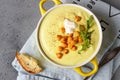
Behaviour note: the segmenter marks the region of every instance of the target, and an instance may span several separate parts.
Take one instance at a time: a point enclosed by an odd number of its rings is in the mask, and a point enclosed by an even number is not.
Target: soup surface
[[[61,35],[64,36],[68,34],[69,33],[64,32],[63,34],[60,30],[62,26],[63,28],[65,19],[69,20],[70,21],[75,23],[75,29],[72,31],[78,31],[79,33],[80,25],[84,25],[86,30],[88,25],[87,22],[87,21],[91,15],[89,14],[84,10],[76,6],[61,6],[59,7],[58,7],[49,12],[43,19],[41,22],[39,30],[39,39],[41,47],[48,58],[57,63],[62,65],[66,65],[68,66],[80,64],[85,61],[92,56],[96,49],[98,45],[99,39],[99,32],[98,27],[94,19],[93,19],[92,23],[93,23],[91,28],[88,30],[92,32],[89,41],[90,39],[90,44],[88,45],[89,47],[84,50],[82,50],[82,47],[84,47],[82,44],[84,43],[84,39],[83,38],[83,43],[78,43],[74,45],[78,48],[75,50],[74,50],[67,48],[65,48],[69,50],[70,51],[66,54],[62,53],[62,58],[58,58],[56,55],[58,52],[59,54],[58,46],[62,45],[61,44],[61,43],[56,37],[57,35]],[[75,22],[75,17],[78,16],[80,17],[80,20],[76,21]]]

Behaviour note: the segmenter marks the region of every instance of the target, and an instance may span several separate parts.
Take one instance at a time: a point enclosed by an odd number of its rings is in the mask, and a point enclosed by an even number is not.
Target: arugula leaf
[[[95,31],[93,30],[89,32],[87,32],[87,38],[91,40],[91,34]]]
[[[91,15],[87,21],[87,25],[86,30],[83,31],[80,27],[80,35],[83,40],[82,47],[82,49],[78,51],[78,54],[82,53],[80,52],[83,51],[90,47],[91,43],[91,35],[94,31],[95,30],[89,31],[89,30],[94,24],[93,20],[93,16]]]
[[[91,15],[87,21],[87,30],[91,28],[93,25],[93,16]]]

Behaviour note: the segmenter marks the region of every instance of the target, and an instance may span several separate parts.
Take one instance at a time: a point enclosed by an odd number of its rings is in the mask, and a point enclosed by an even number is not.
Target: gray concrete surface
[[[13,60],[14,59],[16,50],[20,50],[24,44],[35,28],[41,16],[39,11],[39,7],[38,6],[39,0],[0,0],[0,80],[16,80],[17,72],[12,68],[11,63]],[[120,68],[116,71],[118,71],[114,76],[112,80],[120,80],[120,74],[117,73],[120,73]],[[111,0],[113,5],[120,9],[119,3],[120,5],[120,0]],[[103,1],[107,1],[109,0],[105,0]]]
[[[39,19],[40,19],[39,7],[38,6],[39,0],[0,0],[0,80],[16,80],[17,72],[12,68],[11,63],[13,60],[14,59],[16,50],[20,50],[28,38],[31,34],[32,32],[35,28]]]

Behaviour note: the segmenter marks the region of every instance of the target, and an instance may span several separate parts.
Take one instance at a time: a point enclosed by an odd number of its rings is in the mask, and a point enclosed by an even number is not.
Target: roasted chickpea
[[[73,33],[73,37],[79,37],[80,35],[78,31],[76,31]]]
[[[70,44],[75,45],[76,43],[76,41],[72,40],[71,40]]]
[[[79,38],[79,43],[82,43],[83,41],[83,39],[81,38]]]
[[[60,43],[66,43],[67,41],[63,36],[60,41],[62,42]]]
[[[85,31],[85,26],[84,25],[80,25],[80,29],[84,31]]]
[[[73,33],[67,34],[70,38],[71,37],[73,36]]]
[[[58,53],[56,54],[57,58],[61,59],[63,55],[62,53]]]
[[[67,40],[68,45],[73,39],[74,38],[69,36]]]
[[[63,27],[61,27],[60,30],[62,33],[65,33],[65,28]]]
[[[64,48],[61,46],[59,46],[58,49],[58,51],[62,51]]]
[[[57,35],[57,39],[60,41],[62,39],[62,35]]]
[[[68,48],[72,49],[72,48],[74,45],[70,43],[68,44]]]
[[[73,51],[77,50],[77,48],[78,47],[74,46],[72,48]]]
[[[79,16],[75,16],[75,22],[77,22],[81,20],[83,18]]]
[[[69,52],[69,50],[68,49],[65,49],[64,48],[63,53],[68,54]]]
[[[68,44],[66,43],[62,43],[62,47],[64,48],[67,48],[68,46]]]
[[[77,44],[79,41],[79,37],[74,37],[73,39]]]

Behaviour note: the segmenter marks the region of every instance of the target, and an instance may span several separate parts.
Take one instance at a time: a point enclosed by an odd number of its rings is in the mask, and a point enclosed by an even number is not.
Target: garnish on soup
[[[93,30],[91,31],[90,29],[94,23],[93,22],[93,18],[92,14],[86,22],[87,26],[85,28],[85,25],[77,25],[79,28],[79,30],[76,30],[76,24],[74,23],[79,21],[83,18],[79,16],[75,16],[75,22],[70,21],[71,20],[65,19],[64,22],[64,27],[61,27],[60,30],[63,34],[64,35],[57,35],[58,42],[59,41],[62,43],[60,44],[62,45],[58,46],[58,49],[59,53],[56,53],[57,57],[60,59],[65,55],[63,54],[67,54],[71,51],[76,51],[78,49],[76,45],[78,44],[82,46],[83,47],[79,50],[78,51],[79,54],[83,51],[87,50],[90,46],[91,44],[91,34],[95,31]]]
[[[75,22],[77,22],[81,20],[81,17],[79,16],[75,16]]]
[[[91,43],[91,35],[94,31],[95,30],[90,31],[90,29],[93,25],[94,24],[93,21],[93,16],[91,15],[87,21],[87,26],[85,30],[85,26],[83,29],[83,25],[81,26],[80,24],[80,35],[83,40],[82,47],[82,49],[78,51],[79,55],[81,52],[82,51],[83,51],[90,47]]]

